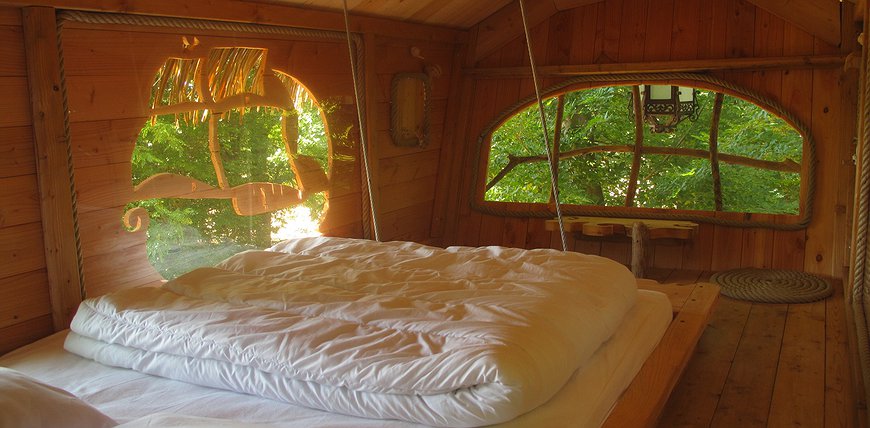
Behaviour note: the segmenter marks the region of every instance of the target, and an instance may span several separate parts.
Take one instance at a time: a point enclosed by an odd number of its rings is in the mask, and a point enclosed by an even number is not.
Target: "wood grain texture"
[[[747,0],[791,22],[831,45],[839,45],[841,41],[840,26],[840,13],[839,2],[835,0]]]
[[[646,361],[634,381],[625,392],[603,426],[608,427],[651,427],[655,425],[671,391],[675,385],[693,353],[696,345],[707,323],[718,297],[718,287],[710,284],[699,284],[694,287],[693,293],[676,316],[656,349]],[[632,403],[629,405],[619,405],[623,402]]]
[[[43,269],[2,279],[3,287],[0,291],[0,329],[51,314],[52,309],[48,289],[43,285],[47,283],[46,273]]]
[[[820,254],[823,260],[818,271],[836,277],[841,277],[849,203],[841,203],[851,181],[851,169],[842,154],[849,151],[849,136],[854,136],[853,126],[840,126],[841,119],[821,116],[825,103],[813,99],[816,85],[814,75],[841,75],[834,65],[842,61],[849,48],[832,47],[796,25],[747,0],[679,0],[651,3],[644,0],[609,0],[555,13],[540,25],[549,37],[540,68],[548,81],[557,82],[570,75],[618,70],[626,72],[644,70],[651,66],[674,67],[687,64],[730,67],[711,72],[716,76],[756,91],[781,102],[789,111],[813,129],[814,135],[822,132],[832,142],[816,145],[829,164],[821,166],[823,171],[833,171],[817,190],[817,194],[828,193],[833,205],[822,202],[838,221],[831,223],[823,217],[813,221],[809,231],[784,232],[760,229],[741,229],[718,226],[701,226],[697,239],[678,245],[656,245],[653,267],[693,269],[726,269],[744,266],[779,267],[802,270]],[[509,61],[505,51],[521,49],[521,45],[509,41],[500,52],[495,52],[466,72],[475,76],[478,85],[495,79],[498,92],[505,92],[507,80],[521,88],[528,80],[528,66],[522,58]],[[612,254],[616,260],[624,253],[618,244],[606,241],[584,242],[574,243],[574,248],[587,252]],[[830,111],[837,111],[855,103],[853,89],[838,89],[828,93]],[[473,236],[474,221],[464,224],[466,213],[456,212],[463,236]],[[856,79],[843,74],[839,81],[828,80],[839,87],[853,88]],[[480,127],[472,122],[466,132],[468,142],[476,141]],[[476,103],[477,115],[484,115],[480,108],[499,110],[500,103]],[[787,216],[753,215],[753,218],[787,222]],[[821,241],[827,243],[811,255],[807,245],[807,235],[811,244]],[[831,64],[807,66],[802,57],[810,62],[831,60]],[[663,22],[669,31],[653,26]],[[521,89],[521,95],[531,95],[530,91]],[[733,214],[719,214],[724,217],[740,217]],[[541,39],[534,37],[536,50]]]
[[[276,4],[271,1],[191,0],[181,3],[171,1],[103,0],[4,0],[4,4],[22,6],[43,6],[79,10],[179,17],[223,21],[256,23],[261,24],[344,31],[344,21],[340,9],[326,10],[315,8]],[[403,22],[364,15],[353,15],[351,21],[351,31],[388,35],[417,40],[432,40],[453,43],[458,43],[464,40],[464,32],[442,26]],[[336,4],[330,1],[331,6]]]
[[[0,271],[3,278],[46,268],[45,251],[43,249],[43,232],[41,223],[29,223],[21,225],[0,228]]]
[[[776,384],[773,392],[768,423],[772,426],[824,426],[825,360],[825,301],[798,305],[789,305],[778,366]]]
[[[29,320],[6,327],[0,328],[0,355],[1,355],[42,338],[48,336],[54,332],[52,318],[50,314]]]
[[[67,328],[72,316],[81,300],[81,278],[77,250],[73,198],[70,173],[69,142],[65,129],[65,117],[57,42],[55,14],[52,8],[37,7],[23,9],[24,40],[27,51],[27,65],[39,185],[45,260],[52,305],[52,315],[56,331]]]
[[[36,175],[36,161],[33,155],[34,150],[33,145],[33,132],[31,126],[22,126],[20,127],[0,127],[0,139],[3,143],[0,146],[0,177],[11,177],[23,175]]]
[[[768,343],[781,342],[787,313],[786,305],[769,306],[753,305],[750,311],[726,381],[726,385],[722,392],[711,427],[732,427],[736,426],[755,427],[767,427],[768,412],[779,358],[779,351],[776,347],[764,346]]]
[[[40,200],[37,179],[36,175],[26,175],[7,178],[0,178],[0,189],[5,189],[0,195],[0,228],[30,223],[40,222],[41,218]]]

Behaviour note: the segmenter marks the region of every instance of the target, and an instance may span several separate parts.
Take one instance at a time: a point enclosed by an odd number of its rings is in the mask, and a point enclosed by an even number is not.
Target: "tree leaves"
[[[579,90],[565,94],[561,141],[561,153],[598,145],[611,146],[634,146],[634,119],[630,104],[631,86],[615,86]],[[734,97],[725,96],[719,126],[719,152],[777,162],[789,160],[801,163],[804,138],[783,120],[751,103]],[[642,154],[635,206],[687,210],[714,210],[711,168],[708,160],[677,155]],[[624,206],[632,157],[631,153],[605,153],[595,152],[563,159],[559,162],[559,190],[563,204]],[[723,209],[729,211],[798,214],[800,202],[800,177],[799,173],[781,172],[730,164],[720,161],[723,186]],[[531,106],[518,112],[492,134],[490,156],[487,172],[488,183],[508,164],[510,156],[540,156],[544,154],[541,125],[536,106]],[[518,165],[485,193],[485,200],[493,201],[546,203],[549,199],[549,173],[545,162]],[[644,130],[644,146],[672,147],[709,151],[710,126],[714,91],[697,90],[700,112],[697,120],[681,122],[674,133],[656,134]],[[555,119],[555,97],[546,101],[547,120]]]

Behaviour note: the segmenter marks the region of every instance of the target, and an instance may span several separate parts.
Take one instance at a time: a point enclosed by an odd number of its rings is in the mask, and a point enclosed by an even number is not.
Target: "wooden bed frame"
[[[637,288],[662,292],[668,296],[673,307],[674,318],[658,345],[650,355],[633,381],[617,402],[613,410],[603,426],[608,428],[645,427],[655,427],[669,397],[694,352],[696,346],[709,320],[719,296],[719,287],[713,284],[703,283],[685,285],[667,284],[660,284],[653,280],[639,279]]]

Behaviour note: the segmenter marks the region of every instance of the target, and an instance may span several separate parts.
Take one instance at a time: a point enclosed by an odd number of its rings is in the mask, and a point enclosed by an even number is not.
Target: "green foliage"
[[[630,85],[587,89],[566,93],[560,146],[561,152],[598,146],[634,146],[635,128]],[[686,210],[714,210],[713,179],[709,160],[679,155],[644,154],[641,159],[634,206]],[[771,161],[792,160],[800,164],[803,145],[803,137],[783,120],[751,103],[726,95],[721,113],[718,139],[720,152]],[[562,203],[580,205],[625,206],[633,153],[604,151],[573,156],[559,161],[559,189]],[[800,175],[729,164],[719,161],[725,211],[797,214],[799,209]],[[538,109],[533,105],[520,111],[492,133],[487,183],[503,169],[511,157],[538,156],[545,154]],[[487,191],[485,200],[513,202],[547,202],[550,197],[550,181],[546,161],[519,165]],[[697,89],[699,112],[697,120],[684,120],[673,133],[653,133],[644,125],[643,146],[709,150],[710,128],[715,92]],[[552,134],[557,105],[556,97],[545,102],[549,129]]]
[[[171,278],[198,266],[209,265],[243,249],[262,248],[272,245],[271,234],[281,226],[280,217],[267,214],[252,216],[237,216],[229,200],[197,199],[154,199],[131,203],[127,209],[137,206],[146,208],[152,220],[148,233],[148,257],[164,277]],[[230,187],[250,182],[269,182],[297,186],[281,136],[281,110],[268,108],[252,108],[240,113],[236,110],[220,119],[217,128],[224,168]],[[146,124],[139,136],[132,158],[132,180],[134,185],[158,173],[168,172],[187,176],[218,187],[218,179],[210,157],[208,142],[208,121],[191,124],[171,116],[160,116],[152,123]],[[328,164],[328,150],[324,124],[318,108],[312,101],[302,103],[299,113],[299,153],[318,159],[325,170]],[[313,220],[322,217],[326,199],[319,193],[304,202],[311,210]]]

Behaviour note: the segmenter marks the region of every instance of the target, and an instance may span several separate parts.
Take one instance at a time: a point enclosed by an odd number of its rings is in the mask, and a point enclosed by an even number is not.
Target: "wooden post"
[[[645,252],[646,246],[647,246],[649,233],[647,228],[643,222],[638,221],[633,223],[632,228],[632,250],[631,269],[636,278],[643,278],[645,274],[646,259]]]
[[[41,207],[44,247],[54,330],[66,329],[82,298],[82,287],[76,241],[75,213],[73,209],[73,192],[70,181],[71,160],[69,153],[69,138],[66,132],[59,60],[55,9],[48,7],[24,7],[23,12],[23,24],[28,80],[31,99],[33,127]]]

